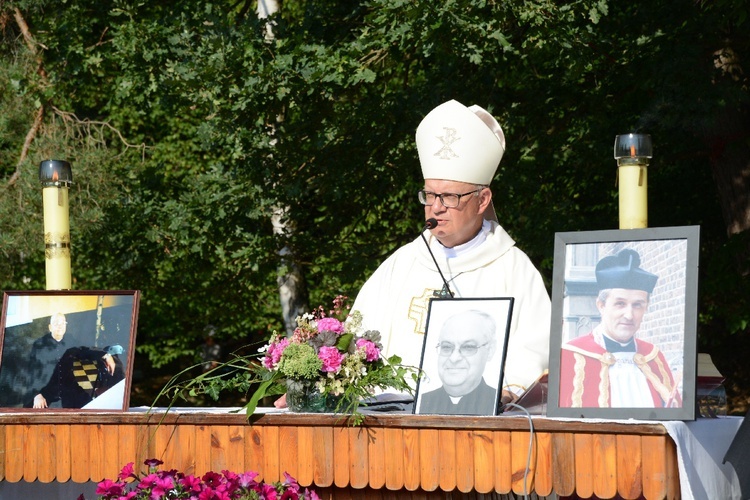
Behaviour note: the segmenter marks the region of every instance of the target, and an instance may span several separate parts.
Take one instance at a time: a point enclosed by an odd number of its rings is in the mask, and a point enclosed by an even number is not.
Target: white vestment
[[[486,237],[481,243],[448,258],[435,237],[426,230],[425,235],[454,296],[459,298],[484,297],[514,297],[514,301],[505,373],[504,388],[520,394],[548,368],[551,308],[550,300],[541,276],[526,254],[516,247],[513,239],[495,221],[488,221]],[[384,261],[362,287],[351,309],[362,312],[364,329],[380,331],[382,337],[383,353],[386,357],[399,355],[403,364],[418,367],[421,359],[429,299],[435,290],[441,290],[444,284],[421,237],[400,248]]]

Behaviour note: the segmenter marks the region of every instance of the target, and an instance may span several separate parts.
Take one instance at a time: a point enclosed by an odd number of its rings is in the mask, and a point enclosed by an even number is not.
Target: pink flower
[[[323,371],[328,372],[337,372],[341,366],[343,360],[343,356],[336,347],[328,346],[322,346],[318,353],[318,357],[323,361]]]
[[[278,498],[276,488],[271,484],[264,483],[260,487],[261,491],[259,492],[261,498],[268,500],[277,500]]]
[[[155,483],[154,487],[152,490],[152,498],[160,498],[165,496],[168,492],[174,488],[174,483],[172,477],[166,476],[167,477],[158,478]]]
[[[163,461],[160,460],[155,458],[151,458],[144,461],[144,464],[150,468],[155,467],[156,467],[163,464]]]
[[[138,485],[138,489],[147,489],[151,488],[155,485],[158,478],[157,474],[152,473],[142,478]]]
[[[136,477],[134,473],[134,462],[130,462],[124,466],[118,476],[118,480],[119,479],[123,480],[128,478],[131,477],[135,478]]]
[[[199,495],[199,500],[214,500],[216,496],[215,492],[212,488],[208,487],[205,487],[201,492]]]
[[[200,478],[193,475],[187,475],[174,469],[168,471],[156,469],[162,463],[154,458],[144,462],[149,468],[149,473],[142,476],[134,472],[132,463],[127,464],[120,473],[123,477],[137,479],[130,485],[131,491],[128,491],[128,485],[120,480],[103,479],[97,486],[96,493],[101,500],[160,500],[176,497],[192,500],[232,500],[249,495],[265,500],[320,500],[313,490],[305,490],[303,494],[297,480],[288,473],[284,473],[284,481],[280,483],[257,482],[258,472],[237,473],[223,469],[221,474],[211,471],[207,472]]]
[[[179,480],[180,485],[188,492],[201,492],[201,483],[200,479],[192,475],[189,475]]]
[[[212,488],[217,488],[223,483],[223,479],[221,475],[213,471],[209,471],[203,475],[202,480],[206,485]]]
[[[321,500],[320,498],[315,491],[316,490],[310,490],[306,489],[305,491],[306,495],[309,495],[308,500]]]
[[[339,320],[329,317],[325,317],[327,318],[322,318],[317,321],[317,328],[319,332],[330,331],[340,335],[344,332],[344,326]]]
[[[98,484],[96,490],[96,495],[107,496],[118,496],[123,493],[124,485],[118,482],[114,482],[109,479],[105,479]]]
[[[276,343],[271,343],[268,348],[266,355],[263,360],[264,367],[268,369],[272,369],[278,364],[283,352],[290,342],[289,338],[284,338]]]
[[[257,483],[256,484],[255,479],[259,474],[253,471],[249,471],[239,475],[239,485],[244,488],[250,488],[254,487]]]
[[[380,351],[377,347],[372,341],[365,339],[359,339],[355,342],[358,349],[365,349],[366,361],[371,362],[378,360],[380,356]]]

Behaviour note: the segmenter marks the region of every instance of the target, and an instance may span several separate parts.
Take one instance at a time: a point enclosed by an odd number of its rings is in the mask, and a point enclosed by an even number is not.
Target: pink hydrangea
[[[340,335],[344,332],[344,326],[339,320],[329,317],[325,317],[327,318],[322,318],[317,321],[317,328],[319,332],[330,331]]]
[[[290,341],[288,338],[284,338],[276,343],[271,343],[268,348],[266,355],[263,359],[263,364],[265,368],[270,369],[274,369],[279,362],[283,353],[284,349],[289,345]]]
[[[372,341],[365,339],[357,339],[356,344],[357,348],[365,350],[366,362],[373,362],[380,358],[380,351],[376,345]]]
[[[343,356],[336,347],[328,346],[324,346],[319,349],[318,356],[323,362],[323,371],[328,372],[337,372],[342,364]]]

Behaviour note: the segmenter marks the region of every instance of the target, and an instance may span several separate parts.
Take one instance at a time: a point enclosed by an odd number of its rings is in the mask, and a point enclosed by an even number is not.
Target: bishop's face
[[[489,188],[476,189],[478,185],[462,182],[434,179],[425,179],[424,191],[440,194],[460,194],[469,193],[476,190],[476,193],[469,194],[460,198],[458,206],[449,208],[444,206],[438,196],[431,205],[425,205],[425,219],[434,218],[438,221],[437,227],[431,230],[432,234],[445,246],[450,248],[470,241],[479,231],[482,225],[483,214],[491,202],[491,192]]]

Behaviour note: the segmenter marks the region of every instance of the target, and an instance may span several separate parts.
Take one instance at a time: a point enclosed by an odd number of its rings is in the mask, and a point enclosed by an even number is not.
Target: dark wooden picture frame
[[[691,420],[695,419],[697,343],[697,306],[699,243],[699,226],[557,233],[555,239],[553,279],[548,414],[554,417],[583,417],[656,420]],[[626,290],[616,295],[627,295],[644,276],[651,280],[644,306],[608,294],[613,290]],[[624,342],[621,348],[611,343],[606,332],[619,328],[621,320],[626,322],[626,329],[635,330],[635,344]],[[618,319],[619,312],[613,314],[613,307],[642,309],[634,321],[630,312],[626,313],[627,320]],[[636,282],[624,282],[621,277],[636,274]],[[629,349],[637,347],[637,353],[619,353],[619,349]]]
[[[435,298],[430,300],[420,367],[421,375],[417,388],[414,409],[415,414],[488,415],[497,415],[502,389],[514,298]],[[455,384],[451,391],[462,395],[459,404],[451,403],[445,388],[450,383]],[[466,355],[460,351],[464,345],[480,348],[473,354]],[[439,354],[439,344],[453,349],[449,356]],[[469,393],[462,394],[463,386],[474,387]]]
[[[0,411],[124,411],[128,409],[132,375],[140,292],[133,290],[116,291],[3,291],[2,313],[0,320]]]

